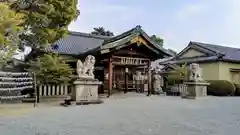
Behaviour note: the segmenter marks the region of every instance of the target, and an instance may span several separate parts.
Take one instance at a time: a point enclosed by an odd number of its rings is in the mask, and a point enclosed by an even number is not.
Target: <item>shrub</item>
[[[189,75],[189,73],[187,63],[183,64],[185,65],[180,66],[176,66],[173,70],[169,71],[167,78],[168,80],[168,84],[171,85],[178,84],[182,84],[184,80],[185,81],[188,81]]]
[[[182,84],[183,82],[184,81],[180,79],[176,79],[170,78],[167,80],[167,84],[169,85]]]
[[[167,82],[168,85],[174,85],[175,84],[175,80],[173,79],[168,79]]]
[[[35,72],[38,82],[43,83],[65,83],[69,82],[73,79],[75,78],[74,71],[64,58],[58,55],[59,54],[54,54],[48,53],[50,54],[45,54],[42,56],[38,57],[36,61],[31,61],[29,62],[30,68],[26,69],[31,72]]]
[[[236,89],[234,84],[226,80],[209,80],[207,81],[211,84],[208,87],[207,91],[209,95],[218,96],[227,96],[233,94],[235,92],[235,88]]]

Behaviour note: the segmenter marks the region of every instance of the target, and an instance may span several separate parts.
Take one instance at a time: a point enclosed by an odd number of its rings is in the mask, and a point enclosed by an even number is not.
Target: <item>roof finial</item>
[[[141,29],[141,25],[137,25],[136,28],[137,29]]]

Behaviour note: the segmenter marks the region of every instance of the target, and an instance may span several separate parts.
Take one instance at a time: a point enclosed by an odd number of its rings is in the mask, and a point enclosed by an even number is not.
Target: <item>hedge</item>
[[[234,84],[236,89],[235,90],[235,94],[236,96],[240,96],[240,84]]]
[[[208,81],[210,84],[207,89],[207,91],[208,95],[219,96],[228,96],[234,94],[236,88],[234,84],[233,83],[226,80],[208,80]]]

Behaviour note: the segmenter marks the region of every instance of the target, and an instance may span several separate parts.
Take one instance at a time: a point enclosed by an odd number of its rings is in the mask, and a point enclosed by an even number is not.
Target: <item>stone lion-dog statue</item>
[[[93,74],[94,68],[94,66],[96,61],[94,56],[90,55],[88,55],[83,63],[81,62],[83,61],[79,60],[77,62],[77,73],[79,78],[94,78],[94,72]]]
[[[203,80],[202,77],[201,73],[201,69],[199,65],[200,64],[195,63],[191,63],[193,64],[190,64],[189,68],[190,74],[190,78],[189,79],[193,81],[202,81]]]

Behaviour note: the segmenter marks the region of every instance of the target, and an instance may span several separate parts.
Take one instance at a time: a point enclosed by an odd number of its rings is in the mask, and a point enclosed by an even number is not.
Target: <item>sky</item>
[[[172,49],[178,52],[182,50],[191,41],[195,41],[222,45],[240,48],[240,42],[239,38],[240,34],[240,0],[79,0],[78,6],[80,10],[80,15],[77,20],[72,23],[69,27],[69,30],[90,33],[94,27],[103,26],[106,30],[110,30],[116,35],[126,31],[138,25],[141,25],[143,30],[149,35],[154,34],[164,39],[164,47]]]
[[[240,0],[79,0],[78,7],[80,10],[80,15],[77,20],[71,23],[68,30],[88,33],[92,31],[93,28],[102,26],[107,30],[113,31],[115,35],[120,34],[138,25],[141,25],[143,30],[149,35],[153,35],[154,34],[164,39],[164,48],[168,49],[168,48],[179,52],[187,46],[190,41],[195,41],[240,48],[240,42],[239,38],[240,34]],[[16,56],[18,58],[23,57],[23,55],[28,53],[32,50],[28,49]]]

